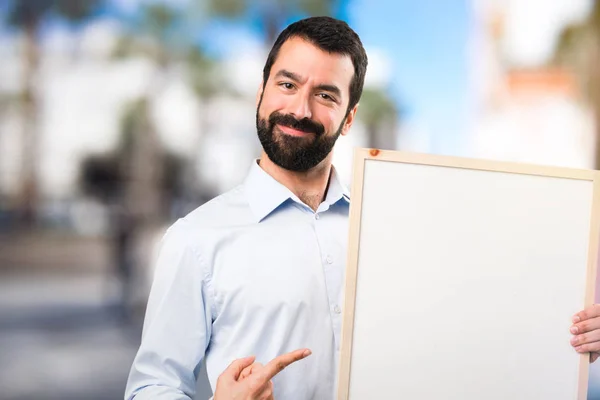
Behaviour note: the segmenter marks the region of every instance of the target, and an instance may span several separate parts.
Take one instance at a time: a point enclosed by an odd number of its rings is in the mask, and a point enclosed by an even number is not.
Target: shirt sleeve
[[[196,379],[210,338],[212,316],[208,280],[197,250],[190,243],[191,234],[181,227],[186,224],[180,220],[170,228],[162,239],[155,263],[155,270],[143,326],[141,343],[130,371],[125,393],[125,399],[183,400],[193,398],[196,390]]]

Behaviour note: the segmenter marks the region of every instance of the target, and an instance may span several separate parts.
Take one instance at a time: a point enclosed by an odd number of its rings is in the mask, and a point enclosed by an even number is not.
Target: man
[[[142,341],[131,370],[125,398],[173,400],[193,398],[197,373],[204,357],[215,400],[243,399],[326,400],[335,398],[340,343],[342,287],[345,265],[349,202],[349,193],[342,185],[332,165],[332,149],[338,137],[348,134],[355,117],[367,67],[367,56],[359,38],[344,22],[324,16],[295,22],[281,33],[269,54],[257,96],[256,125],[263,152],[258,162],[254,162],[243,184],[202,206],[173,225],[165,235],[157,260],[156,273],[149,300]],[[600,351],[600,311],[593,307],[578,315],[572,332],[581,340],[573,344],[581,352]]]
[[[244,184],[202,206],[170,227],[162,241],[148,304],[141,345],[132,367],[126,391],[126,398],[147,399],[184,399],[193,397],[196,377],[202,360],[206,358],[207,372],[217,400],[236,398],[232,393],[243,394],[241,398],[312,399],[322,400],[334,398],[340,345],[342,288],[345,265],[349,204],[349,195],[332,166],[332,149],[338,137],[348,134],[355,117],[367,67],[367,56],[358,36],[346,23],[331,18],[317,17],[299,21],[282,32],[270,52],[258,92],[256,122],[259,138],[264,150],[259,161],[253,163]]]

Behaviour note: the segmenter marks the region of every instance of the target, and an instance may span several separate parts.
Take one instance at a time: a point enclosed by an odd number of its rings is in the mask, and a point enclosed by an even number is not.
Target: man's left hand
[[[593,362],[600,357],[600,304],[595,304],[574,315],[572,320],[573,324],[570,329],[570,331],[574,336],[571,340],[571,344],[578,353],[590,353],[590,362]]]

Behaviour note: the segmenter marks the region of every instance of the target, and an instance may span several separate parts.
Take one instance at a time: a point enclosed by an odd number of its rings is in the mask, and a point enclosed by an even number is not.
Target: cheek
[[[272,89],[266,89],[263,95],[262,102],[260,107],[260,111],[261,115],[270,115],[272,112],[285,110],[286,104],[286,97]]]
[[[317,115],[316,114],[314,119],[320,122],[325,128],[329,133],[333,133],[337,131],[342,121],[343,116],[340,112],[331,109],[327,109]]]

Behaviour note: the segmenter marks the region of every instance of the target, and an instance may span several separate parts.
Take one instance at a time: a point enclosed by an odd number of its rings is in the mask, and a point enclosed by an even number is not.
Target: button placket
[[[321,251],[321,262],[323,269],[328,298],[329,309],[336,347],[339,348],[340,344],[340,335],[342,312],[339,302],[339,293],[342,284],[339,280],[339,271],[336,262],[340,255],[335,252],[337,248],[335,244],[329,237],[329,227],[327,217],[322,221],[317,221],[320,217],[320,213],[315,213],[313,217],[313,225]]]

